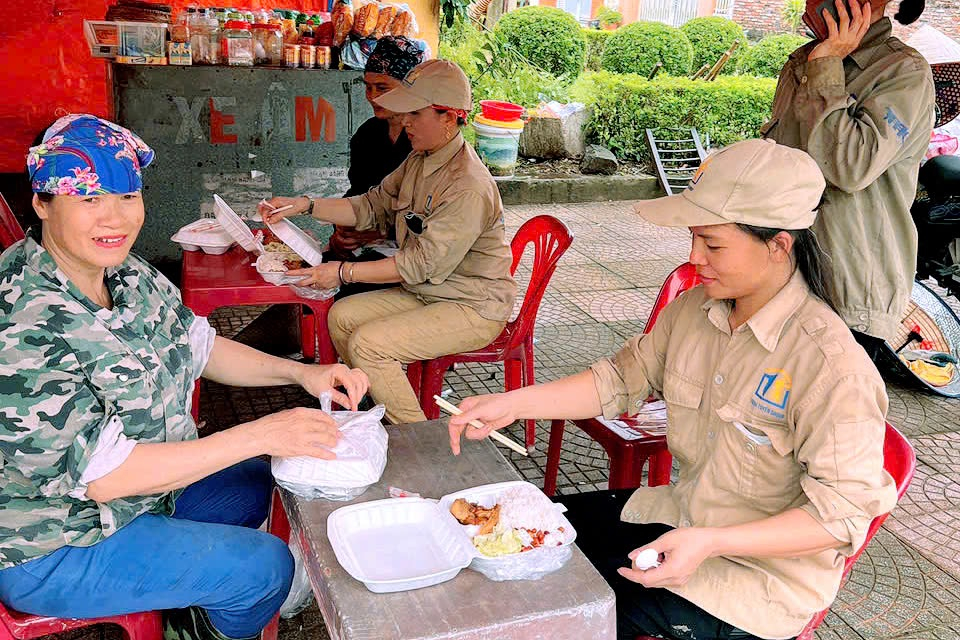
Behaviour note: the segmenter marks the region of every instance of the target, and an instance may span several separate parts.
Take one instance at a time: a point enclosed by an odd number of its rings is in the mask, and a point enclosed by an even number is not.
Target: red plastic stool
[[[60,633],[101,624],[115,624],[122,628],[126,640],[162,640],[162,622],[160,612],[156,611],[88,619],[58,618],[53,617],[28,615],[7,609],[0,602],[0,640],[32,640],[46,635]]]

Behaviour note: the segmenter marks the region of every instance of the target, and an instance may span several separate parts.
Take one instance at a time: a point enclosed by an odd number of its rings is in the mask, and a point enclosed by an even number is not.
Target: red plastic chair
[[[643,467],[649,460],[648,487],[669,484],[672,458],[667,448],[665,436],[650,436],[635,440],[625,440],[594,418],[571,421],[602,446],[608,455],[610,466],[608,489],[626,489],[640,486]],[[663,309],[685,291],[699,284],[700,280],[693,265],[685,262],[669,275],[662,286],[644,329],[645,334],[650,332]],[[555,491],[566,420],[552,420],[544,482],[544,493],[553,496]]]
[[[156,611],[89,619],[75,619],[28,615],[7,609],[0,602],[0,640],[32,640],[46,635],[59,633],[100,624],[115,624],[122,628],[125,640],[161,640],[163,636],[161,614]]]
[[[24,232],[7,202],[4,197],[0,193],[0,249],[5,249],[17,241],[24,239]]]
[[[334,300],[312,300],[300,297],[289,287],[275,285],[265,282],[252,265],[254,258],[240,247],[235,247],[221,255],[211,255],[195,251],[184,251],[181,278],[181,291],[184,304],[200,316],[207,316],[220,306],[234,306],[280,304],[294,304],[308,307],[312,313],[301,315],[301,334],[304,357],[309,360],[318,357],[319,362],[327,364],[337,363],[337,356],[327,331],[327,313]],[[195,420],[199,414],[199,382],[195,386],[192,410]]]
[[[884,468],[896,481],[898,500],[904,495],[914,475],[916,467],[916,458],[914,449],[907,439],[894,427],[887,422],[885,431],[884,446]],[[864,542],[854,554],[845,559],[843,573],[843,581],[846,581],[853,566],[890,513],[875,517],[870,525]],[[814,633],[830,610],[826,609],[815,615],[795,640],[814,640]],[[649,636],[638,636],[635,640],[658,640]]]
[[[408,378],[414,390],[420,389],[420,403],[428,419],[438,419],[440,411],[432,397],[441,393],[445,372],[454,364],[460,362],[504,362],[504,387],[508,391],[530,385],[535,381],[533,340],[536,316],[545,291],[559,259],[571,244],[574,237],[564,223],[550,215],[541,215],[530,219],[521,226],[511,242],[512,257],[511,274],[515,273],[527,244],[534,244],[534,260],[530,280],[517,318],[507,324],[499,336],[486,347],[477,351],[448,355],[428,361],[410,363],[407,370]],[[535,443],[535,420],[527,420],[525,427],[525,442],[528,450],[532,450]]]

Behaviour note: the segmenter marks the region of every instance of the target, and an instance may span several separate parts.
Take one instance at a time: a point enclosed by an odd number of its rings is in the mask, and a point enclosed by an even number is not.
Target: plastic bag
[[[312,590],[300,547],[294,539],[288,545],[294,560],[294,574],[290,590],[287,597],[281,606],[279,612],[280,617],[287,619],[297,615],[308,607],[313,600]]]
[[[385,4],[380,7],[377,23],[373,35],[377,39],[389,34],[389,29],[399,10],[396,5],[390,4]]]
[[[341,67],[350,69],[363,70],[371,53],[376,46],[377,40],[373,38],[367,38],[359,39],[352,35],[346,44],[341,48],[340,55],[340,59]]]
[[[340,290],[339,286],[331,289],[317,289],[310,287],[297,286],[290,284],[289,286],[299,297],[314,300],[325,300],[334,297]],[[303,278],[298,276],[298,280]]]
[[[334,29],[333,40],[333,45],[338,47],[342,46],[353,27],[354,21],[353,9],[349,0],[338,0],[333,10],[331,20]]]
[[[413,39],[419,34],[419,29],[414,14],[406,4],[400,4],[396,6],[398,10],[388,30],[389,35],[399,36],[403,36]]]
[[[376,29],[379,20],[380,6],[378,2],[369,2],[360,6],[356,11],[354,15],[354,21],[351,33],[360,38],[366,38],[372,36]]]
[[[383,405],[378,405],[367,412],[331,411],[330,393],[323,393],[321,397],[321,408],[332,416],[340,427],[341,439],[333,450],[337,459],[327,460],[306,456],[272,458],[272,472],[278,484],[299,496],[309,499],[349,500],[360,495],[372,484],[378,481],[386,465],[387,447],[387,433],[381,423],[385,410]]]

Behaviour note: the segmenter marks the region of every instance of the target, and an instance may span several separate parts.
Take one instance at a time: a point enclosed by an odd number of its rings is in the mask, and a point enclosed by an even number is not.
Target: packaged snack
[[[374,1],[361,6],[357,11],[354,18],[352,33],[361,38],[370,37],[374,32],[378,24],[380,5]]]
[[[390,4],[386,4],[381,7],[376,27],[373,36],[378,39],[388,34],[391,25],[398,12],[398,8],[394,5]]]
[[[397,13],[390,25],[389,30],[389,35],[400,36],[404,36],[410,38],[415,38],[420,32],[413,13],[406,4],[401,4],[397,6]]]
[[[353,9],[349,0],[337,0],[332,15],[333,31],[333,45],[339,47],[343,44],[353,27],[354,21]]]

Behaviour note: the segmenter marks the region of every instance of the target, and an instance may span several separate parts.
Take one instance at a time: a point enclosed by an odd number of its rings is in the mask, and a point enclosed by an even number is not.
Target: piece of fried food
[[[452,514],[460,523],[465,525],[470,524],[476,524],[475,519],[474,509],[476,506],[462,498],[457,498],[452,504],[450,509]]]
[[[450,509],[451,513],[461,524],[468,525],[480,525],[480,530],[477,535],[482,535],[492,532],[499,521],[500,505],[496,505],[491,508],[486,508],[459,498],[452,503]]]
[[[491,509],[484,509],[486,517],[482,523],[478,532],[477,535],[484,535],[492,532],[499,521],[500,505],[498,504]]]

